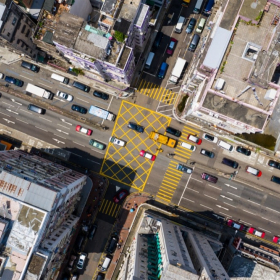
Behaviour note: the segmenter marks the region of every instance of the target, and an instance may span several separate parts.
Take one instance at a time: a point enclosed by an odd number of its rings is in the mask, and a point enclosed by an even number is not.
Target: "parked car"
[[[273,238],[273,242],[279,244],[280,244],[280,237],[278,236],[274,236]]]
[[[13,84],[19,87],[21,87],[25,84],[24,83],[23,81],[10,76],[6,76],[5,79],[6,82]]]
[[[98,149],[103,150],[106,148],[106,145],[96,140],[92,139],[89,141],[89,145],[90,145]]]
[[[86,114],[87,113],[87,109],[81,106],[77,105],[72,105],[71,108],[72,110],[78,112],[82,114]]]
[[[201,176],[202,179],[210,182],[215,183],[218,181],[218,178],[214,176],[207,173],[202,173]]]
[[[195,18],[191,18],[188,24],[186,29],[186,33],[188,34],[192,33],[193,30],[196,24],[196,19]]]
[[[94,91],[93,94],[94,96],[100,98],[104,100],[108,100],[109,99],[109,95],[105,93],[97,91]]]
[[[85,128],[80,125],[77,125],[76,127],[76,131],[87,135],[90,136],[91,135],[93,131],[90,129]]]
[[[110,142],[116,145],[123,146],[121,147],[125,146],[126,142],[113,136],[109,138],[109,142]]]
[[[181,131],[176,129],[169,126],[166,128],[166,132],[177,137],[180,137],[181,135]]]
[[[218,139],[218,138],[209,134],[205,133],[204,133],[202,137],[204,139],[211,142],[216,143],[217,143]]]
[[[205,149],[201,149],[200,154],[201,154],[205,156],[210,158],[214,158],[215,154],[211,151]]]
[[[144,127],[133,122],[129,122],[128,127],[129,128],[136,131],[140,133],[143,133],[144,131]]]
[[[110,239],[106,252],[110,254],[113,254],[115,251],[117,247],[119,239],[117,235],[113,235]]]
[[[68,101],[72,101],[73,100],[73,96],[69,94],[59,91],[58,90],[56,95],[59,97]]]
[[[237,146],[236,151],[247,156],[250,156],[251,155],[251,151],[250,150],[240,146]]]
[[[4,79],[5,75],[2,73],[0,73],[0,79]]]
[[[185,166],[181,164],[178,164],[176,167],[176,169],[185,173],[190,174],[193,172],[193,169],[189,167]]]
[[[273,160],[269,160],[268,162],[268,166],[270,166],[277,169],[280,169],[280,163]]]
[[[38,73],[40,69],[40,67],[37,67],[39,66],[33,64],[26,61],[22,61],[21,66],[22,67],[27,69],[33,72]]]
[[[261,177],[262,173],[261,171],[255,168],[248,166],[247,166],[245,170],[246,170],[246,172],[258,177]]]
[[[170,42],[167,48],[166,52],[168,55],[172,55],[176,46],[176,45],[178,41],[175,39],[171,37],[170,40]]]
[[[75,255],[71,255],[69,262],[67,267],[68,267],[69,270],[73,270],[72,269],[74,265],[74,263],[77,257]]]
[[[89,237],[88,236],[89,240],[92,240],[97,230],[97,225],[95,224],[93,224],[90,230]]]
[[[118,191],[117,192],[113,198],[113,200],[116,204],[117,203],[121,201],[127,197],[129,193],[126,189],[121,189]]]
[[[85,253],[81,253],[78,260],[76,267],[81,270],[82,269],[83,269],[87,256],[87,254]]]
[[[244,229],[244,225],[238,223],[230,219],[227,221],[227,225],[234,228],[235,229],[242,231]]]
[[[235,169],[237,169],[239,165],[237,162],[227,158],[223,158],[222,160],[222,164],[224,164],[231,167]]]
[[[260,231],[252,227],[250,227],[248,231],[250,233],[258,237],[263,238],[265,237],[265,232]]]
[[[195,143],[199,145],[202,143],[202,140],[199,138],[191,134],[190,133],[187,137],[188,140]]]
[[[146,150],[141,150],[140,152],[140,156],[147,158],[152,161],[155,161],[156,157],[156,156],[150,153],[145,151]]]

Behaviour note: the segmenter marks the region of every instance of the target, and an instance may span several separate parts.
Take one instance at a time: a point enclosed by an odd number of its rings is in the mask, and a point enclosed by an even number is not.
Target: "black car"
[[[280,169],[280,163],[272,160],[269,160],[268,163],[268,165],[274,168],[279,169]]]
[[[166,132],[175,136],[180,137],[181,135],[181,131],[178,130],[171,127],[167,127],[166,130]]]
[[[13,84],[19,87],[22,87],[24,83],[23,81],[15,78],[14,77],[6,76],[5,79],[6,82]]]
[[[144,127],[135,123],[131,122],[129,122],[128,127],[129,128],[138,132],[143,133],[144,131]]]
[[[92,225],[92,226],[90,230],[89,236],[89,240],[92,240],[97,230],[97,225],[96,224]]]
[[[235,169],[238,168],[239,164],[237,162],[227,158],[223,158],[222,163]]]
[[[21,66],[22,67],[27,69],[33,72],[38,73],[40,69],[40,67],[37,67],[39,66],[33,64],[26,61],[22,61]]]
[[[201,154],[210,158],[214,158],[215,154],[211,151],[205,149],[201,149],[200,154]]]
[[[237,146],[236,151],[247,156],[250,156],[251,155],[251,151],[248,149],[244,148],[240,146]]]
[[[93,94],[94,96],[100,98],[104,100],[108,100],[109,99],[109,95],[105,93],[97,91],[94,91]]]
[[[191,34],[194,28],[196,23],[196,19],[195,18],[191,18],[186,29],[186,33],[190,34],[190,32]]]
[[[119,238],[117,238],[119,237],[115,235],[113,236],[112,236],[110,240],[106,251],[108,252],[106,253],[112,254],[114,253],[117,247]]]
[[[87,113],[87,109],[81,106],[77,105],[72,105],[71,109],[74,111],[78,112],[82,114],[86,114]]]
[[[162,32],[158,32],[155,39],[153,46],[155,49],[159,48],[161,41],[163,37],[163,33]]]

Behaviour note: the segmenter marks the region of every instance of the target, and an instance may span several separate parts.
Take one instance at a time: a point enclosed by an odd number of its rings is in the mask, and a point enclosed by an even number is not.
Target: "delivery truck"
[[[31,93],[33,95],[47,99],[52,99],[53,97],[53,93],[42,88],[29,83],[28,83],[26,88],[26,92]]]
[[[182,59],[183,58],[178,57],[175,65],[172,71],[171,75],[169,79],[169,81],[173,83],[177,83],[181,76],[186,63],[186,60]]]
[[[88,113],[101,118],[106,120],[113,121],[115,120],[116,116],[108,111],[99,107],[95,106],[91,106],[88,112]]]

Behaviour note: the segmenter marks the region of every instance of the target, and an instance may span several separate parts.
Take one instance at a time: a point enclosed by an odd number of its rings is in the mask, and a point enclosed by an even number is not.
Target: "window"
[[[16,23],[17,21],[17,18],[15,16],[12,22],[13,27]]]
[[[8,31],[7,36],[10,37],[10,33]]]

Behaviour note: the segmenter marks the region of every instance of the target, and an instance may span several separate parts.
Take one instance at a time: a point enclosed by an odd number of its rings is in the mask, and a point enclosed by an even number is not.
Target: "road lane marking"
[[[215,205],[219,208],[221,208],[227,211],[230,209],[223,207],[220,205]],[[226,204],[226,203],[225,202],[225,204]]]
[[[96,162],[92,160],[88,159],[88,160],[92,162],[100,165],[101,163]]]
[[[280,214],[280,212],[277,211],[268,207],[265,207],[268,209],[276,212]]]
[[[233,217],[229,215],[222,212],[218,212],[228,217]]]
[[[204,196],[206,196],[214,200],[218,200],[217,199],[208,195],[204,194]]]
[[[243,220],[241,220],[239,221],[245,224],[252,225],[252,224],[247,222]]]
[[[232,186],[228,184],[224,184],[227,186],[232,188],[237,189],[237,187]]]
[[[213,209],[209,207],[202,204],[199,204],[202,206],[211,210],[213,210]]]
[[[11,123],[15,124],[16,123],[5,118],[2,119],[5,120],[7,122],[9,123],[7,124]]]
[[[220,195],[221,197],[232,201],[234,200],[223,195]]]
[[[7,104],[9,106],[14,107],[14,105],[12,105],[3,101],[2,102],[3,104]]]
[[[68,135],[70,134],[59,129],[56,129],[57,131]]]
[[[202,183],[204,182],[197,179],[193,178],[190,179],[197,181],[201,183]]]
[[[72,126],[72,123],[69,123],[64,120],[66,119],[61,119],[61,121],[67,124]]]
[[[237,207],[230,204],[226,202],[223,202],[223,203],[232,207],[237,208]]]
[[[79,157],[83,157],[82,156],[72,152],[71,153]]]
[[[261,205],[260,204],[250,200],[246,200],[257,205]]]
[[[5,109],[10,112],[18,115],[18,113],[9,109]]]
[[[72,142],[74,143],[81,146],[85,147],[85,145],[83,145],[74,141]]]
[[[14,100],[16,99],[11,99],[12,101],[13,102],[21,106],[22,106],[22,104],[16,101]]]
[[[260,227],[258,228],[262,230],[263,230],[263,231],[271,233],[271,232]]]
[[[62,138],[66,140],[67,139],[63,137],[54,133],[54,135],[56,135],[58,137]]]
[[[24,111],[24,112],[32,115],[32,113],[27,111],[23,109],[19,109],[22,111]]]
[[[183,197],[181,198],[184,199],[194,203],[194,201]]]
[[[185,188],[191,190],[198,193],[200,192],[189,188]]]
[[[273,221],[263,217],[260,217],[263,219],[276,224],[277,223]]]
[[[223,190],[222,189],[217,187],[210,184],[208,184],[210,187],[215,188],[219,190]]]
[[[22,77],[31,81],[33,81],[33,79],[25,77],[26,76],[20,75]]]
[[[2,114],[6,116],[11,117],[11,116],[2,112],[0,112]]]
[[[60,124],[56,124],[58,125],[65,128],[70,130],[70,128],[68,127],[66,127]]]
[[[42,128],[35,126],[35,127],[44,131],[48,132],[49,131]]]
[[[76,99],[78,99],[86,103],[90,103],[89,102],[80,98],[76,97]]]
[[[101,154],[105,154],[105,152],[102,152],[97,150],[91,149],[93,151]]]
[[[39,117],[41,116],[38,117],[47,121],[52,122],[52,121],[43,117]]]
[[[237,195],[229,192],[226,192],[232,195],[240,198],[241,197]]]
[[[16,117],[17,120],[27,124],[29,124],[29,123],[17,118]]]
[[[243,210],[243,211],[253,215],[257,215],[253,213],[246,210]]]
[[[46,87],[51,88],[52,88],[52,86],[46,85],[42,83],[38,82],[40,84]]]

